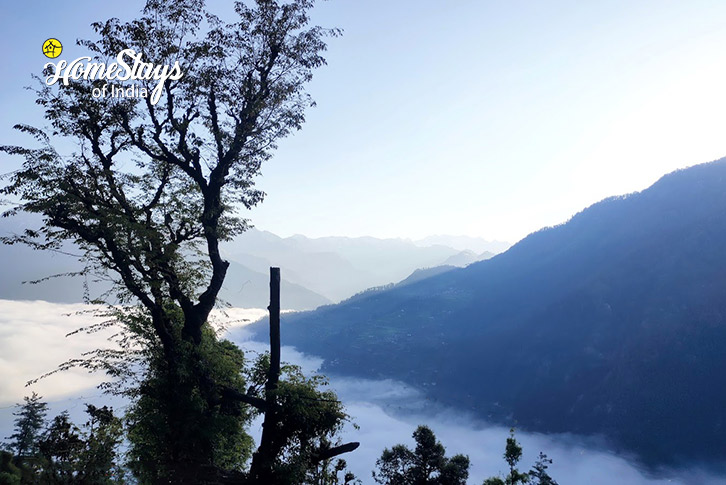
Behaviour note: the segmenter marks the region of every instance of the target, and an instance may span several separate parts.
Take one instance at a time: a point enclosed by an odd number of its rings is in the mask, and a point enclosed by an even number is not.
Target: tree
[[[552,460],[544,453],[540,451],[538,458],[533,467],[529,472],[530,477],[534,480],[532,484],[539,485],[558,485],[556,481],[548,474],[547,469],[552,462]]]
[[[432,430],[426,426],[421,425],[413,432],[413,437],[416,442],[415,450],[411,450],[404,445],[397,445],[390,449],[385,449],[376,463],[377,473],[373,471],[373,478],[377,483],[389,485],[465,485],[470,464],[468,457],[464,455],[457,455],[446,459],[444,446],[437,440]]]
[[[270,158],[278,140],[303,126],[305,108],[313,104],[304,89],[314,70],[324,64],[325,38],[339,32],[308,26],[313,0],[257,0],[253,6],[235,2],[236,21],[227,24],[206,10],[203,0],[162,1],[148,0],[141,17],[125,24],[116,19],[93,24],[98,40],[78,42],[94,55],[78,77],[58,63],[45,68],[46,83],[36,90],[38,103],[45,109],[46,129],[17,124],[17,129],[34,137],[40,147],[2,146],[0,150],[26,159],[21,169],[11,174],[1,192],[17,204],[5,216],[26,212],[41,216],[41,227],[2,240],[9,244],[23,243],[40,250],[58,250],[70,243],[80,251],[85,273],[113,281],[113,291],[99,299],[115,297],[124,310],[108,309],[115,323],[123,326],[121,341],[126,351],[101,350],[66,364],[101,369],[120,379],[135,370],[128,357],[143,365],[143,375],[129,391],[136,401],[132,418],[132,444],[138,455],[153,450],[152,460],[136,460],[138,474],[178,482],[198,482],[201,475],[221,480],[238,470],[249,455],[249,437],[242,431],[253,413],[266,414],[262,441],[252,460],[248,476],[253,482],[282,483],[282,463],[304,462],[307,467],[324,455],[310,447],[315,437],[303,433],[328,434],[339,427],[343,415],[336,406],[318,406],[320,421],[313,427],[287,425],[290,417],[284,410],[287,389],[305,394],[315,382],[293,380],[288,388],[280,383],[279,340],[271,344],[271,357],[263,396],[244,391],[246,383],[240,375],[241,356],[217,338],[208,321],[229,266],[220,253],[220,244],[249,227],[239,212],[259,204],[265,195],[253,186],[263,162]],[[108,75],[113,69],[106,61],[125,52],[136,76],[123,80]],[[134,87],[152,94],[146,97],[121,97],[103,94]],[[51,143],[64,137],[78,148],[70,154],[61,154]],[[351,443],[328,450],[328,458],[351,449]],[[279,456],[291,448],[305,453],[305,458]],[[206,432],[191,432],[197,423],[211,424]],[[164,65],[172,69],[160,77]]]
[[[7,451],[0,451],[0,485],[21,485],[22,473],[21,469],[16,466],[13,459],[14,458],[13,454]]]
[[[77,472],[81,465],[80,460],[84,443],[79,430],[70,420],[67,412],[64,412],[53,418],[46,432],[39,443],[39,453],[43,460],[40,473],[40,479],[42,483],[65,484],[70,484],[74,482]]]
[[[465,485],[468,478],[470,463],[469,459],[466,455],[457,454],[446,461],[441,469],[439,483],[443,485],[444,484]]]
[[[506,446],[504,456],[505,460],[509,466],[509,473],[504,481],[508,485],[515,485],[521,483],[523,484],[528,482],[529,478],[528,474],[520,472],[516,467],[522,456],[522,449],[514,435],[514,430],[513,427],[510,431],[510,435],[506,441]]]
[[[29,477],[23,479],[23,483],[78,484],[109,485],[122,482],[123,473],[117,462],[119,446],[122,440],[122,429],[120,419],[114,416],[112,409],[105,406],[99,408],[92,405],[86,405],[86,412],[89,416],[89,421],[81,428],[72,423],[66,411],[53,418],[45,431],[37,439],[36,445],[37,449],[36,462]]]
[[[15,431],[9,438],[11,441],[8,447],[14,454],[17,460],[21,463],[29,461],[37,454],[38,448],[38,438],[45,424],[45,418],[48,406],[37,393],[33,392],[30,397],[24,396],[24,404],[18,404],[20,410],[14,413],[16,417],[14,423],[15,427]]]
[[[521,459],[522,455],[522,448],[517,441],[514,435],[514,428],[510,428],[510,435],[507,439],[505,449],[504,458],[509,467],[509,472],[503,479],[499,477],[491,477],[483,481],[483,485],[510,485],[525,484],[529,482],[530,477],[528,474],[520,472],[517,468],[517,465]]]
[[[381,456],[376,462],[377,473],[373,471],[373,479],[378,483],[388,485],[406,485],[412,483],[413,477],[414,458],[413,452],[404,445],[399,444],[394,446],[390,449],[384,449]]]
[[[509,466],[509,474],[503,479],[499,477],[490,477],[483,482],[483,485],[512,485],[529,483],[533,483],[537,485],[557,485],[557,482],[552,479],[547,472],[548,465],[553,462],[541,451],[532,469],[526,474],[521,472],[516,468],[522,456],[522,449],[514,435],[514,429],[512,428],[509,436],[506,441],[506,446],[504,456],[505,460]]]
[[[97,407],[88,403],[85,408],[89,418],[85,425],[85,430],[83,434],[84,446],[81,452],[79,461],[81,465],[76,476],[76,483],[108,484],[123,483],[124,472],[119,463],[119,454],[118,449],[122,441],[123,434],[122,421],[114,415],[113,410],[107,406]]]
[[[117,462],[119,446],[122,440],[122,428],[120,419],[115,416],[110,408],[85,405],[89,420],[81,429],[70,421],[68,413],[64,412],[53,418],[44,429],[47,406],[34,392],[31,397],[26,397],[16,420],[16,432],[11,438],[15,439],[7,448],[16,453],[3,452],[0,458],[0,483],[92,484],[96,485],[120,483],[123,473]]]
[[[307,477],[303,483],[307,485],[361,485],[362,482],[351,472],[347,468],[347,462],[343,459],[326,459],[317,463],[317,466],[310,470]],[[328,441],[321,444],[323,449],[328,449],[332,448],[332,444]]]

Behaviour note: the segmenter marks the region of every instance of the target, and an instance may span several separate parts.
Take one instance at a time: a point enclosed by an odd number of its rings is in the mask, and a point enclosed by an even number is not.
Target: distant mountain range
[[[462,251],[470,251],[478,254],[488,252],[493,254],[497,254],[507,250],[511,245],[510,243],[501,241],[491,241],[480,238],[467,236],[434,235],[421,239],[412,241],[417,245],[423,247],[440,245],[450,247]]]
[[[671,173],[643,192],[603,200],[574,216],[568,223],[533,233],[504,253],[461,269],[435,270],[402,284],[364,293],[339,304],[307,313],[288,315],[283,319],[283,342],[326,359],[323,372],[374,378],[395,378],[422,388],[433,401],[474,412],[483,418],[536,431],[606,435],[617,449],[636,454],[648,464],[675,464],[688,460],[723,462],[726,458],[726,159]],[[265,324],[258,324],[261,338]]]
[[[477,253],[470,249],[462,249],[421,241],[416,242],[402,239],[381,239],[370,237],[334,237],[310,238],[300,235],[283,238],[266,231],[251,230],[241,235],[233,241],[224,245],[223,249],[227,257],[255,271],[267,273],[269,266],[280,266],[283,278],[309,289],[333,301],[339,301],[365,289],[397,282],[407,277],[417,269],[442,265],[464,266],[491,256],[506,243],[490,242],[476,238],[452,238],[457,244],[470,243],[473,248],[490,248]],[[445,240],[445,235],[436,238]]]
[[[252,229],[235,240],[223,245],[224,256],[231,262],[220,297],[225,302],[238,307],[266,307],[269,301],[269,266],[282,266],[282,284],[283,304],[286,309],[307,310],[347,298],[370,287],[398,282],[420,268],[445,264],[462,266],[492,256],[492,252],[478,253],[440,245],[431,245],[398,239],[354,238],[335,237],[312,239],[299,235],[284,239],[268,232]],[[62,303],[79,302],[83,300],[85,282],[90,286],[90,295],[95,297],[108,287],[108,283],[94,281],[80,277],[51,278],[34,285],[22,282],[43,279],[53,275],[76,272],[82,269],[76,259],[65,254],[35,251],[23,246],[7,246],[0,244],[0,258],[3,262],[0,283],[0,299],[18,300],[39,299]],[[34,225],[31,217],[0,219],[0,235],[19,232]],[[489,247],[494,250],[502,245],[496,241],[489,246],[485,240],[470,238],[473,247]],[[67,253],[76,253],[69,246]]]

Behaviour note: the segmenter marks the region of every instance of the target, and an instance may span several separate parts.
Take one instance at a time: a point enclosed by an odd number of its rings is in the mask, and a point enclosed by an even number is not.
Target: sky
[[[318,105],[309,111],[304,129],[281,142],[276,156],[264,165],[258,184],[269,196],[248,215],[255,226],[286,237],[297,233],[313,237],[333,235],[420,238],[434,234],[467,235],[514,242],[542,227],[557,224],[602,198],[642,190],[669,171],[726,156],[726,62],[726,3],[717,1],[535,1],[335,0],[316,5],[314,22],[344,29],[344,35],[330,40],[326,66],[318,71],[308,89]],[[86,53],[72,41],[91,35],[89,22],[114,16],[131,19],[143,2],[82,2],[6,2],[0,25],[3,71],[0,81],[0,144],[22,141],[9,129],[17,122],[40,124],[41,113],[30,92],[22,89],[46,62],[39,47],[48,36],[63,40],[69,60]],[[11,171],[18,161],[1,156],[0,173]],[[230,10],[225,1],[216,0],[211,9]]]

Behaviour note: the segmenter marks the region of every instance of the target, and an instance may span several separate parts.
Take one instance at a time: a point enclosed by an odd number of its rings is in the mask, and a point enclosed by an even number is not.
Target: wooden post
[[[273,465],[280,449],[279,424],[281,417],[277,405],[277,400],[275,394],[278,387],[281,369],[280,342],[280,268],[270,266],[270,304],[268,308],[269,312],[270,348],[270,364],[265,385],[265,409],[259,448],[253,455],[250,470],[251,483],[268,484],[272,485],[277,483],[273,473]]]
[[[276,267],[270,267],[270,304],[268,308],[270,316],[269,328],[270,334],[270,366],[267,383],[267,390],[275,390],[279,381],[281,361],[280,352],[281,343],[280,330],[280,268]]]
[[[280,485],[279,477],[274,476],[273,467],[281,452],[285,437],[280,435],[280,424],[283,414],[278,407],[276,392],[279,383],[281,368],[281,361],[280,348],[281,344],[280,327],[280,268],[270,267],[270,304],[268,308],[270,316],[269,322],[270,330],[270,365],[265,386],[266,393],[264,407],[264,417],[262,425],[262,433],[258,449],[253,455],[250,470],[250,483],[274,485]],[[355,450],[360,444],[356,442],[341,445],[314,453],[311,460],[315,463]]]

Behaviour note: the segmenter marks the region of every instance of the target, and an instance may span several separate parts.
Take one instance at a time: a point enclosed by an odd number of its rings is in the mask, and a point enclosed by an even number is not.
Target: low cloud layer
[[[460,411],[447,408],[435,407],[418,391],[403,383],[390,380],[371,380],[329,376],[331,386],[345,404],[347,412],[359,429],[347,425],[343,437],[343,441],[357,441],[362,444],[355,452],[344,456],[351,470],[366,484],[374,484],[371,474],[383,449],[401,443],[413,448],[415,443],[411,435],[419,424],[429,425],[446,448],[448,456],[460,453],[469,456],[472,464],[468,484],[479,484],[487,477],[506,474],[507,465],[502,457],[509,428],[491,425]],[[533,433],[517,432],[516,437],[524,449],[520,470],[530,470],[541,450],[554,460],[549,470],[560,485],[577,484],[600,485],[626,484],[631,485],[711,485],[726,484],[726,476],[718,476],[698,467],[682,470],[662,470],[655,472],[642,469],[625,458],[608,451],[600,440],[570,435],[548,435]],[[299,365],[308,373],[318,370],[323,361],[317,357],[304,354],[291,347],[282,347],[281,354],[284,361]],[[249,340],[249,335],[241,328],[231,332],[230,337],[243,348],[257,352],[265,352],[267,344]],[[255,432],[261,432],[257,422]]]
[[[416,390],[399,382],[388,380],[378,381],[331,376],[331,386],[345,403],[348,413],[359,427],[347,426],[342,437],[346,441],[360,441],[361,447],[346,457],[350,469],[366,484],[372,484],[371,472],[383,449],[401,443],[413,446],[412,433],[418,424],[429,425],[446,447],[448,456],[462,452],[470,457],[472,464],[469,484],[480,484],[485,477],[505,473],[506,465],[502,457],[508,429],[489,425],[456,410],[434,407]],[[81,305],[64,305],[41,302],[20,302],[0,300],[0,388],[0,439],[11,434],[13,405],[34,390],[53,403],[52,412],[69,409],[80,417],[84,401],[109,402],[95,387],[104,378],[81,371],[64,372],[42,380],[30,387],[24,387],[27,381],[53,369],[63,361],[100,346],[107,346],[108,333],[64,337],[67,333],[93,322],[94,316],[75,313],[88,307]],[[717,477],[698,468],[660,473],[655,477],[640,469],[629,461],[576,436],[538,434],[518,432],[517,437],[525,449],[520,468],[529,469],[541,450],[555,461],[550,468],[552,476],[562,485],[574,484],[603,485],[622,484],[645,485],[673,484],[690,485],[726,484],[726,477]],[[268,350],[265,343],[250,341],[244,326],[264,315],[265,309],[230,309],[215,314],[215,322],[226,327],[228,336],[249,351],[262,352]],[[301,365],[306,373],[315,372],[323,362],[320,358],[303,354],[290,347],[282,347],[283,361]],[[260,422],[252,424],[252,434],[259,434]],[[123,408],[123,403],[113,399],[116,409]]]
[[[82,353],[96,348],[108,346],[108,332],[100,332],[92,335],[80,334],[66,338],[67,334],[81,327],[87,326],[99,320],[88,314],[76,314],[90,307],[78,304],[54,304],[42,301],[16,301],[0,300],[0,366],[0,406],[17,402],[34,390],[48,399],[58,399],[92,388],[103,380],[102,376],[91,375],[81,370],[65,372],[48,377],[29,387],[25,387],[27,382],[53,370],[68,359],[80,357]]]
[[[58,400],[92,389],[104,380],[103,376],[92,374],[80,369],[55,374],[41,380],[31,386],[26,387],[26,383],[56,369],[58,365],[70,359],[79,358],[84,352],[112,346],[108,339],[116,330],[111,329],[91,334],[81,333],[66,337],[71,332],[103,320],[88,313],[90,306],[81,304],[58,304],[41,301],[20,301],[0,300],[0,377],[0,408],[22,401],[23,397],[34,391],[51,401]],[[267,312],[262,309],[250,309],[233,308],[222,311],[215,311],[213,321],[230,330],[260,318]]]

